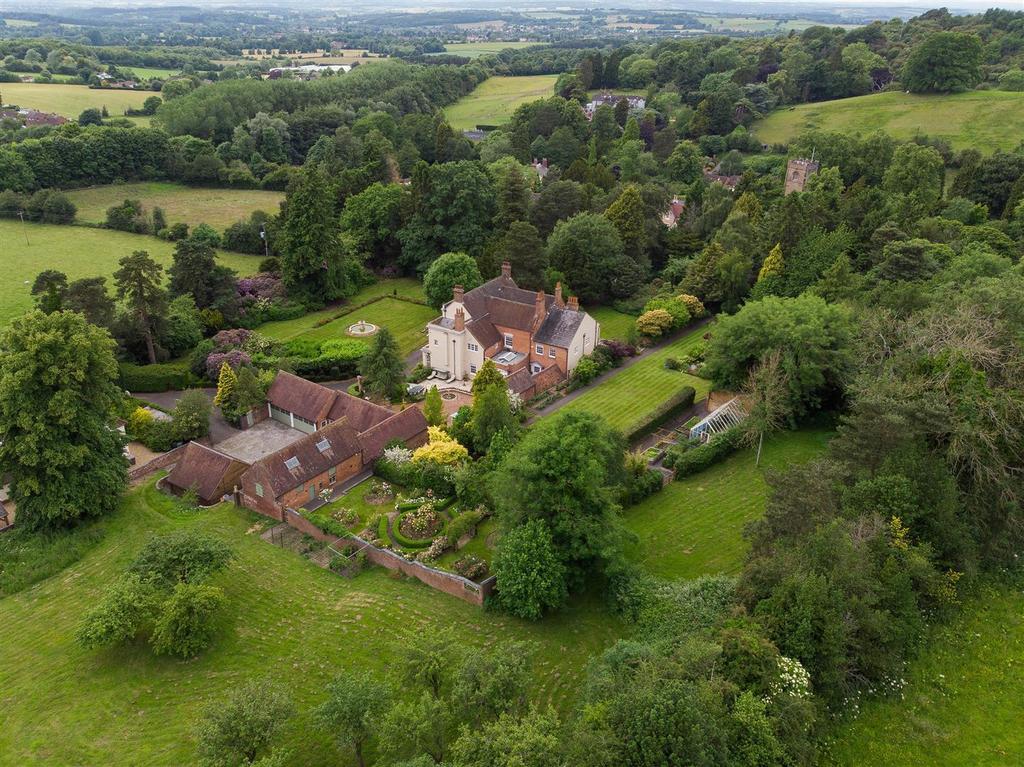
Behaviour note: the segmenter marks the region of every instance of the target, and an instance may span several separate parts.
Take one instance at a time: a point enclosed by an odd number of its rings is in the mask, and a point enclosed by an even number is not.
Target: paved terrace
[[[214,448],[237,459],[251,464],[263,457],[283,448],[306,436],[305,433],[272,419],[267,419],[246,430],[237,432],[230,437],[213,445]]]

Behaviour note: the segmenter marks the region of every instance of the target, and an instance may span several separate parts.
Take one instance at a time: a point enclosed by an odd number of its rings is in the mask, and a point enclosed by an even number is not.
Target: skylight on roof
[[[288,470],[293,471],[299,467],[300,463],[298,458],[293,456],[285,461],[285,465]]]
[[[323,439],[316,443],[316,447],[321,453],[325,453],[332,448],[331,447],[330,443],[327,439]]]

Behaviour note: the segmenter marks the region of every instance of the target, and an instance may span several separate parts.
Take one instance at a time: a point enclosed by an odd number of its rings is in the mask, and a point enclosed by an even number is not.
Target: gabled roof
[[[338,421],[344,418],[357,432],[362,432],[392,417],[395,413],[388,408],[351,395],[345,392],[336,391],[334,402],[330,409],[327,417],[333,421]]]
[[[548,366],[532,377],[538,393],[544,391],[553,386],[564,379],[565,377],[560,368],[555,365]]]
[[[315,423],[326,418],[336,398],[337,392],[285,371],[279,371],[267,393],[267,401],[281,410],[293,413]]]
[[[358,436],[363,448],[363,461],[364,465],[380,457],[387,443],[395,439],[399,439],[406,442],[427,431],[428,424],[419,406],[411,406],[383,421]]]
[[[553,308],[548,313],[544,322],[538,330],[534,337],[536,343],[548,344],[564,348],[568,348],[584,318],[584,312],[576,310]]]
[[[475,320],[482,318],[492,310],[492,302],[496,299],[515,304],[526,305],[530,310],[531,319],[536,300],[536,292],[519,288],[511,277],[503,275],[486,282],[482,285],[466,293],[463,297],[463,303],[467,309],[471,318]],[[550,307],[554,300],[553,296],[546,295],[546,306]],[[501,323],[494,320],[497,324]]]
[[[190,442],[165,480],[169,484],[184,490],[194,488],[199,498],[205,501],[215,500],[232,485],[248,467],[247,464],[219,451],[196,442]]]
[[[466,328],[481,345],[485,349],[497,343],[501,340],[501,335],[494,325],[487,317],[467,323]]]
[[[277,408],[297,415],[317,424],[325,420],[337,421],[344,418],[357,431],[363,431],[390,417],[394,411],[343,392],[334,390],[284,371],[279,371],[267,394],[267,400]]]
[[[253,463],[252,470],[262,473],[268,480],[273,496],[277,497],[361,452],[358,434],[344,419],[330,424]]]
[[[510,392],[520,394],[534,385],[534,382],[528,369],[524,367],[513,373],[506,378],[506,383]]]

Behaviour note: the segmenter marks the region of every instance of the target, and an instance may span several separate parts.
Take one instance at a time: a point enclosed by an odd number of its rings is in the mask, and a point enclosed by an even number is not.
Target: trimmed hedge
[[[418,508],[426,502],[425,500],[411,500],[396,504],[396,510],[402,512]]]
[[[340,522],[334,519],[328,514],[322,513],[319,511],[305,511],[301,515],[323,532],[332,535],[343,537],[349,534],[348,528]]]
[[[685,385],[681,390],[663,403],[656,409],[629,427],[624,431],[627,441],[632,442],[654,431],[668,420],[693,405],[696,394],[694,387]]]
[[[434,538],[418,539],[411,539],[404,536],[400,531],[401,520],[405,515],[405,511],[396,517],[392,525],[392,530],[393,538],[404,548],[412,550],[416,550],[428,548],[431,544]]]
[[[139,366],[128,362],[121,362],[120,366],[121,386],[128,391],[148,393],[185,389],[199,385],[201,381],[193,374],[188,364],[179,362]]]
[[[699,473],[732,454],[741,446],[742,438],[742,432],[737,426],[715,436],[709,442],[685,451],[680,451],[675,448],[671,449],[664,465],[669,466],[669,458],[672,462],[670,468],[675,467],[675,480]]]

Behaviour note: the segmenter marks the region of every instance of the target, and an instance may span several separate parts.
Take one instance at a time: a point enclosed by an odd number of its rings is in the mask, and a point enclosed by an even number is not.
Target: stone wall
[[[414,578],[435,589],[477,606],[482,606],[485,600],[494,590],[496,580],[493,575],[478,584],[456,574],[436,569],[418,562],[409,561],[394,551],[378,548],[355,536],[341,538],[323,532],[300,514],[292,509],[286,509],[285,520],[290,526],[317,540],[324,541],[338,548],[357,549],[364,553],[367,559],[375,564]]]

